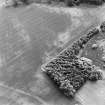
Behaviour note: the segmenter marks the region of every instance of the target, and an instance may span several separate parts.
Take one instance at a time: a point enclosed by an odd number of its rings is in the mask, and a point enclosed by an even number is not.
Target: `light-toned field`
[[[76,104],[83,105],[105,105],[104,97],[105,95],[100,93],[99,91],[105,91],[104,87],[105,85],[103,80],[93,84],[88,82],[77,94],[75,99],[71,100],[61,94],[48,78],[42,72],[40,66],[47,61],[55,56],[61,51],[82,35],[83,35],[92,27],[96,26],[102,22],[105,18],[104,14],[105,6],[94,8],[83,8],[85,7],[77,8],[65,8],[49,7],[44,5],[34,4],[28,7],[12,8],[2,8],[0,11],[0,82],[0,105],[37,105],[78,105]],[[93,53],[89,52],[91,58]],[[101,51],[100,49],[97,53]],[[86,48],[89,49],[91,48]],[[98,59],[94,57],[96,59]]]

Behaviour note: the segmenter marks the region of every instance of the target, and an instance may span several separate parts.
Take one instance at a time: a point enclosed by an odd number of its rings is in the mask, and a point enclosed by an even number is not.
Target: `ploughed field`
[[[65,105],[77,105],[75,104],[84,105],[105,105],[104,98],[104,90],[105,92],[104,85],[105,87],[104,79],[96,82],[97,83],[92,83],[88,82],[79,90],[74,99],[67,98],[61,93],[59,91],[56,87],[42,71],[40,66],[60,53],[64,49],[71,44],[81,36],[86,34],[88,30],[96,26],[101,24],[101,22],[105,20],[104,11],[105,5],[95,8],[91,8],[77,7],[73,8],[51,7],[37,4],[32,4],[31,6],[15,8],[1,8],[0,13],[0,105],[10,103],[10,105]],[[82,55],[92,60],[94,64],[100,67],[104,74],[104,62],[105,64],[104,58],[105,42],[105,38],[104,34],[100,34],[96,37],[95,37],[88,42],[86,47]],[[93,44],[97,44],[97,49],[92,48]]]

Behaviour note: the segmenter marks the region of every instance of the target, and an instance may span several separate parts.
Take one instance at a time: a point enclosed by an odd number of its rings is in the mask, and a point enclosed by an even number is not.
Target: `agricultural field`
[[[67,7],[52,6],[41,4],[37,4],[33,3],[33,4],[26,6],[15,8],[14,7],[4,8],[4,7],[0,9],[0,105],[105,105],[105,93],[104,95],[105,89],[105,81],[104,77],[105,63],[105,38],[104,33],[100,33],[89,41],[80,56],[86,57],[92,60],[93,64],[98,66],[97,70],[98,69],[103,72],[103,79],[96,82],[88,82],[78,91],[73,99],[64,96],[46,75],[41,69],[41,66],[58,55],[62,51],[69,46],[76,40],[87,33],[91,29],[98,26],[99,27],[104,20],[105,22],[105,5],[100,6],[96,7],[86,7],[84,6],[67,8]]]

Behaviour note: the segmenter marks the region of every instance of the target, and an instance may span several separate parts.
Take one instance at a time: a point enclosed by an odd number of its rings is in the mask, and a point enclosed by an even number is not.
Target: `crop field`
[[[85,35],[90,29],[101,24],[105,19],[104,10],[105,12],[105,5],[98,7],[94,8],[82,7],[69,8],[49,6],[36,4],[31,5],[26,7],[12,8],[14,7],[6,8],[1,8],[0,11],[0,105],[105,105],[104,96],[105,98],[105,80],[100,80],[94,83],[88,82],[79,90],[74,99],[70,99],[64,96],[51,81],[41,70],[41,65],[47,62],[57,56],[57,55],[81,36]],[[93,64],[98,66],[102,72],[104,77],[105,63],[105,37],[104,33],[100,33],[88,42],[84,50],[81,55],[88,58],[92,60]],[[95,46],[96,43],[96,48],[91,48]]]

